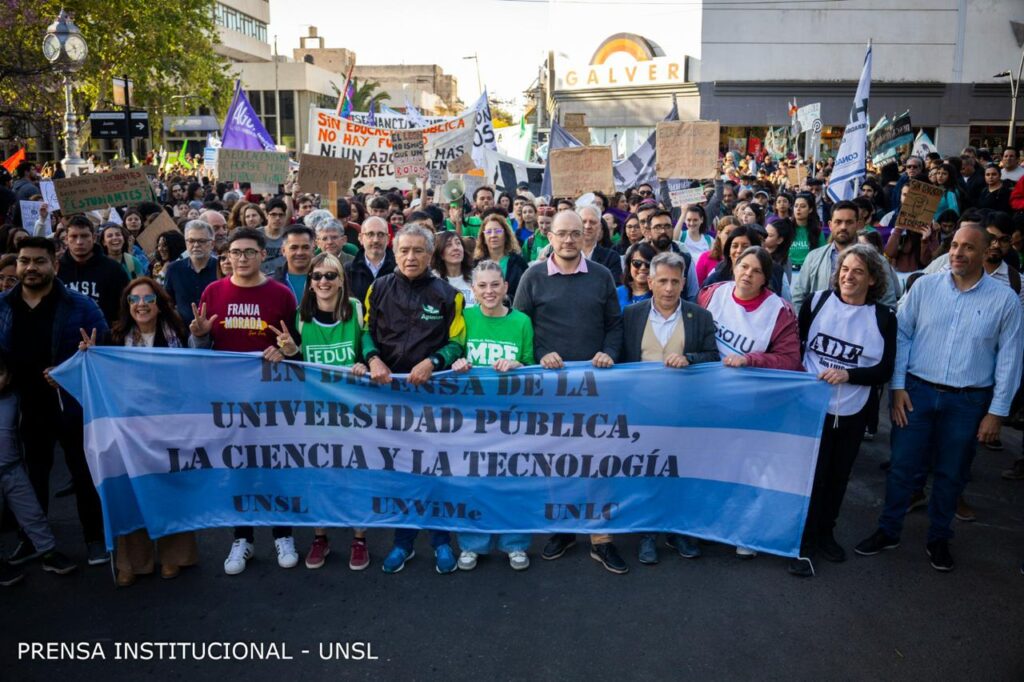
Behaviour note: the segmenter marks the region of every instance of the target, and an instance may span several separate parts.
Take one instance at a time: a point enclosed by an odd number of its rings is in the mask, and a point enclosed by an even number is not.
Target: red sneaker
[[[305,560],[306,567],[310,569],[320,569],[325,563],[326,557],[330,554],[330,550],[327,536],[315,536],[314,540]]]
[[[349,568],[354,571],[359,571],[368,567],[370,563],[370,559],[367,544],[365,539],[354,539],[351,545]]]

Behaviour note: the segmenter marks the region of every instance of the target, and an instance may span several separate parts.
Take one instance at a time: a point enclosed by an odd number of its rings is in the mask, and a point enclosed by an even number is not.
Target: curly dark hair
[[[866,304],[872,304],[880,300],[885,294],[888,288],[889,280],[888,268],[881,255],[874,247],[864,244],[854,244],[844,249],[838,256],[830,281],[830,287],[838,296],[840,291],[839,286],[839,276],[842,264],[847,257],[855,256],[865,263],[869,276],[876,281],[867,291]]]

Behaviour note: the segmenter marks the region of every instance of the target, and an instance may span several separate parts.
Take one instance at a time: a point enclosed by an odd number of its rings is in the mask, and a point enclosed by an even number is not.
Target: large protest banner
[[[299,168],[297,182],[302,192],[318,194],[325,196],[330,192],[330,182],[337,182],[336,186],[339,192],[347,193],[353,181],[355,167],[352,159],[344,159],[302,154],[299,161]]]
[[[657,124],[656,133],[656,171],[659,179],[675,178],[706,179],[714,178],[717,174],[720,130],[720,124],[716,121],[662,121]]]
[[[310,140],[307,151],[315,155],[353,159],[355,163],[355,179],[378,186],[391,186],[408,187],[409,183],[397,177],[392,159],[391,130],[359,123],[337,116],[333,111],[325,109],[310,109]],[[475,112],[471,110],[459,117],[443,120],[420,130],[424,136],[426,169],[446,169],[449,161],[472,152]]]
[[[413,387],[400,377],[381,387],[340,369],[297,363],[265,364],[258,354],[97,346],[68,360],[50,374],[83,404],[87,459],[104,508],[108,547],[116,536],[145,526],[152,537],[193,529],[241,525],[421,527],[492,532],[677,532],[788,556],[798,555],[830,388],[806,373],[700,365],[676,371],[651,362],[597,370],[588,363],[571,363],[559,372],[530,367],[503,374],[479,367],[466,374],[440,373],[424,386]],[[670,396],[700,396],[701,409],[682,409]],[[785,405],[783,410],[765,411],[764,405]]]
[[[62,211],[65,215],[107,208],[113,206],[134,206],[140,203],[153,200],[153,194],[150,182],[145,173],[139,168],[132,168],[103,173],[92,173],[58,179],[52,182]]]
[[[287,152],[242,150],[223,148],[218,151],[217,168],[217,176],[219,180],[229,182],[250,183],[254,192],[263,193],[276,193],[279,186],[287,181],[289,170],[289,160]]]

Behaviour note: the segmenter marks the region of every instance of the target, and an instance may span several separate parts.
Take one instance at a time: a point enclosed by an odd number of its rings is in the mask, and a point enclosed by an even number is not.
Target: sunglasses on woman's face
[[[634,268],[639,269],[645,268],[649,269],[650,265],[649,262],[642,260],[638,259],[634,259],[629,262]]]
[[[156,294],[137,295],[131,294],[126,297],[130,305],[137,305],[141,303],[148,304],[152,304],[156,302],[157,298]]]
[[[337,279],[340,274],[336,272],[333,271],[329,272],[314,272],[310,274],[310,278],[314,281],[318,282],[325,278],[328,281],[333,281]]]

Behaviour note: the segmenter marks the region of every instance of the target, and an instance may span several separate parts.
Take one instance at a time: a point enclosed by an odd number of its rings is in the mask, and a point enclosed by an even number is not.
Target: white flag
[[[848,125],[845,130],[828,185],[827,192],[832,201],[851,200],[855,195],[855,183],[866,174],[868,116],[867,118],[871,75],[872,47],[869,42],[860,79],[850,112]]]

